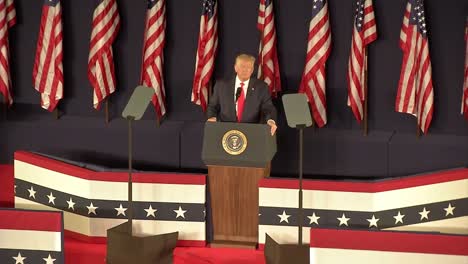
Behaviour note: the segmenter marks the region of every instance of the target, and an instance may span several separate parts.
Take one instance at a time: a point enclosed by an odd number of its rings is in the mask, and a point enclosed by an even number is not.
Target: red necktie
[[[241,92],[237,102],[237,121],[240,122],[241,122],[242,118],[242,115],[244,107],[245,95],[243,87],[244,87],[244,83],[242,82],[240,83],[241,87]]]

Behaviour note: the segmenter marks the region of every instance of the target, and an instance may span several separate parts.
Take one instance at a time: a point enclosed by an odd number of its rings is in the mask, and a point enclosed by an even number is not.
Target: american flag
[[[0,263],[25,264],[35,263],[48,264],[64,264],[63,244],[64,242],[63,216],[62,212],[45,211],[10,209],[0,209]]]
[[[366,52],[367,46],[377,38],[377,33],[376,22],[374,14],[372,0],[357,0],[356,7],[351,45],[351,50],[348,65],[348,104],[351,108],[357,121],[360,122],[363,120],[363,102],[367,99],[367,95],[365,92],[366,81],[364,76],[367,69],[367,56]]]
[[[114,70],[113,54],[111,46],[115,39],[119,30],[120,24],[120,19],[117,7],[117,4],[115,0],[102,0],[94,11],[93,17],[91,38],[90,45],[90,50],[88,60],[88,78],[94,90],[93,99],[93,104],[95,109],[100,109],[100,104],[104,99],[115,91],[116,81]]]
[[[155,94],[152,100],[159,120],[166,112],[165,103],[165,91],[163,73],[163,51],[165,43],[165,0],[148,0],[148,7],[146,21],[143,56],[143,63],[141,73],[142,85],[154,88]]]
[[[465,67],[464,82],[462,100],[462,105],[461,112],[465,117],[468,121],[468,16],[467,18],[465,28],[465,42],[466,46],[465,53]]]
[[[63,55],[63,45],[62,18],[61,5],[59,0],[45,0],[43,7],[36,53],[35,62],[33,70],[33,79],[34,87],[41,95],[41,106],[49,111],[53,111],[56,107],[59,101],[63,96],[63,67],[62,63]]]
[[[270,92],[273,97],[276,97],[277,93],[281,90],[280,72],[278,60],[276,44],[276,33],[274,19],[273,0],[260,0],[259,12],[258,17],[258,22],[257,26],[260,32],[261,36],[259,47],[259,53],[258,58],[259,62],[258,73],[258,78],[265,81],[268,85]]]
[[[1,34],[0,41],[0,81],[0,92],[3,96],[7,105],[11,105],[13,102],[12,95],[10,90],[11,84],[9,65],[9,55],[8,32],[9,28],[16,24],[16,14],[13,2],[13,0],[0,0],[0,30]]]
[[[209,83],[214,69],[214,62],[216,54],[218,42],[218,34],[217,27],[218,23],[217,14],[217,0],[203,0],[203,5],[200,23],[198,46],[196,58],[195,72],[194,77],[191,100],[194,103],[201,106],[204,112],[206,111],[208,96]]]
[[[306,94],[310,105],[312,109],[312,115],[318,127],[322,127],[327,123],[326,110],[325,72],[325,64],[329,56],[331,49],[331,32],[329,22],[328,4],[326,0],[314,0],[313,6],[312,17],[309,28],[306,62],[302,78],[300,85],[299,92]]]
[[[416,116],[419,128],[426,134],[432,119],[433,111],[433,99],[434,95],[432,81],[432,74],[426,25],[424,7],[422,0],[409,0],[407,4],[400,35],[400,48],[404,51],[403,59],[398,90],[395,107],[397,112],[406,113]]]

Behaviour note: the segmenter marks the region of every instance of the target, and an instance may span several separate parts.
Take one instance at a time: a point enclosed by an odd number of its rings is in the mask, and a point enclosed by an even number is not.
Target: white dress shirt
[[[237,88],[241,87],[241,83],[242,81],[236,75],[236,79],[234,89],[234,102],[236,106],[236,113],[237,111],[237,107],[236,94]],[[248,89],[249,80],[247,80],[242,83],[244,83],[243,88],[245,98],[246,98]]]

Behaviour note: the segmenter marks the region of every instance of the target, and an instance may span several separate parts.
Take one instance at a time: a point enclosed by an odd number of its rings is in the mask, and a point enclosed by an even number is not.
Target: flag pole
[[[367,136],[368,134],[368,77],[367,58],[367,46],[364,50],[364,63],[365,61],[364,70],[364,116],[364,125],[363,123],[364,135]]]
[[[207,85],[207,91],[208,95],[206,105],[207,103],[207,107],[208,106],[211,96],[213,92],[214,87],[213,86],[213,82],[211,78],[210,79]],[[261,113],[260,120],[263,120],[263,113]],[[205,112],[206,114],[206,109]]]
[[[312,118],[311,119],[311,126],[314,132],[316,132],[317,126],[315,125],[315,121],[313,117],[313,112],[310,106],[310,104],[308,100],[307,103],[308,107],[309,105],[309,111]]]
[[[107,98],[105,102],[105,120],[106,124],[109,124],[109,98]]]
[[[156,117],[156,126],[159,127],[160,127],[160,120],[157,114]]]
[[[3,104],[2,102],[3,107],[2,105],[3,111],[3,119],[6,120],[7,120],[7,116],[8,104],[6,98],[7,97],[3,97]]]
[[[59,119],[59,115],[58,106],[54,109],[54,114],[55,120],[58,120]]]
[[[209,99],[210,99],[213,92],[213,82],[211,78],[208,83],[208,93],[207,104],[209,103]]]
[[[416,133],[417,138],[420,138],[421,134],[421,130],[419,126],[417,118],[416,119],[416,130],[417,128]]]

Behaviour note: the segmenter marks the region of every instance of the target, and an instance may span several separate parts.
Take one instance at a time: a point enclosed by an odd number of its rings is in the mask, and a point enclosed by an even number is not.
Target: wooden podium
[[[269,126],[260,124],[208,122],[205,127],[202,156],[203,160],[208,167],[208,180],[214,236],[211,246],[245,247],[256,248],[258,237],[258,181],[262,178],[270,175],[270,162],[276,152],[276,136],[271,136]]]

